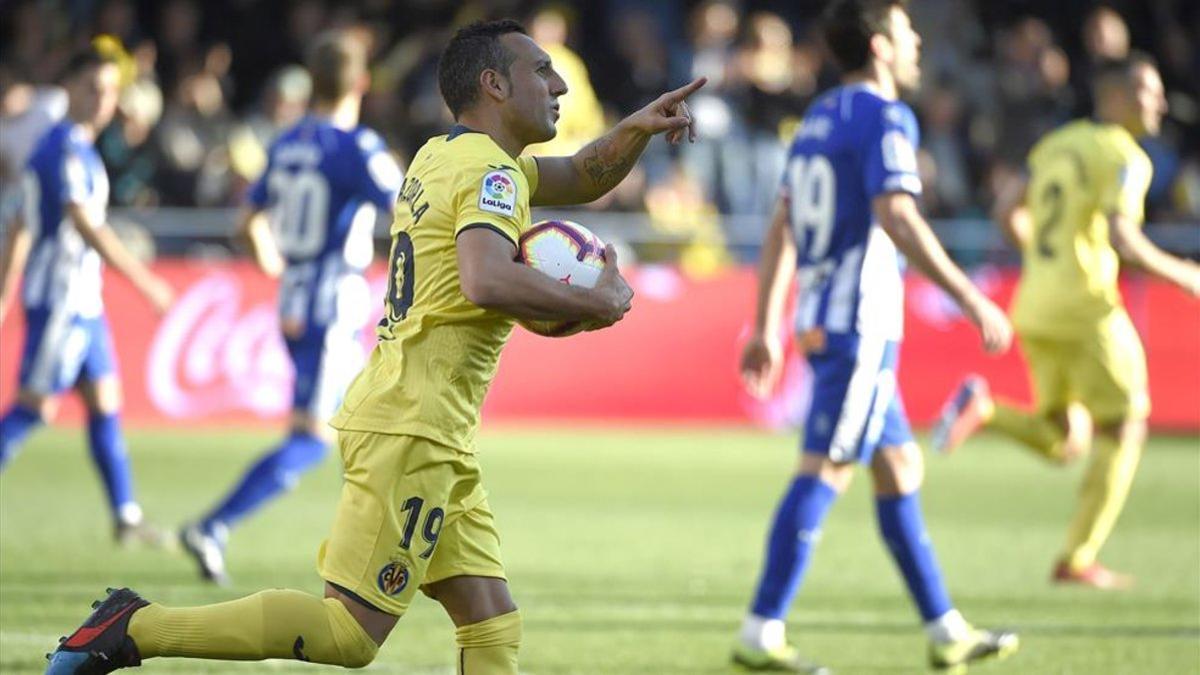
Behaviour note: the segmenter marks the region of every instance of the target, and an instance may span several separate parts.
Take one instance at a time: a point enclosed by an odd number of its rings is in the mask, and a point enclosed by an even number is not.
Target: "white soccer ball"
[[[534,225],[520,237],[518,259],[526,265],[563,283],[588,288],[595,286],[605,266],[605,243],[583,226],[570,221],[543,221]],[[549,337],[563,337],[580,332],[584,326],[579,321],[533,321],[521,320],[520,324],[532,332]]]

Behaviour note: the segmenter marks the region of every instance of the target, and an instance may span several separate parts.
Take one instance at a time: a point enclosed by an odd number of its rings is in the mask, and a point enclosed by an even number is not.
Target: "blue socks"
[[[940,618],[954,607],[951,603],[924,524],[917,493],[900,496],[878,497],[876,501],[878,521],[882,536],[899,568],[923,620],[927,622]]]
[[[831,505],[837,497],[837,491],[814,476],[804,475],[796,478],[784,496],[777,510],[768,540],[766,563],[751,609],[753,614],[767,619],[784,619],[797,592],[814,547],[820,537],[820,527]]]
[[[91,454],[103,481],[114,517],[119,521],[123,519],[123,514],[133,511],[131,507],[136,505],[133,492],[130,464],[123,436],[121,432],[119,415],[111,414],[91,413],[88,420],[88,432]],[[140,514],[140,508],[135,511]]]
[[[15,403],[0,421],[0,471],[18,450],[21,443],[30,432],[42,423],[39,413],[28,409]]]
[[[264,456],[249,470],[235,489],[224,501],[201,522],[201,529],[210,536],[214,535],[220,526],[230,526],[260,507],[266,502],[294,486],[302,473],[319,463],[326,453],[327,445],[325,441],[309,433],[293,432],[283,443]]]

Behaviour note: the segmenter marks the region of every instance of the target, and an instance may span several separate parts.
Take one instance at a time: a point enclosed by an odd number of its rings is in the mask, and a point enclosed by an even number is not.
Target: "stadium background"
[[[711,78],[693,105],[702,142],[677,151],[656,140],[631,176],[610,196],[581,210],[535,215],[576,219],[623,247],[638,300],[628,319],[615,329],[561,341],[515,334],[485,408],[485,445],[520,601],[531,612],[530,632],[553,636],[531,646],[534,672],[717,672],[752,579],[771,502],[793,463],[793,437],[754,430],[791,427],[806,398],[804,365],[793,356],[777,396],[759,403],[740,391],[735,362],[753,312],[753,261],[782,166],[782,144],[809,100],[837,80],[813,32],[822,2],[510,2],[27,0],[0,4],[0,91],[52,83],[72,51],[100,31],[121,37],[137,70],[114,122],[98,142],[113,184],[111,220],[121,235],[176,286],[180,301],[164,319],[156,318],[122,279],[106,276],[105,296],[123,374],[134,461],[152,517],[169,524],[201,507],[272,438],[286,411],[291,373],[275,326],[274,290],[232,246],[233,208],[263,165],[269,139],[303,112],[309,84],[298,64],[311,37],[328,26],[356,26],[371,43],[373,87],[364,104],[364,123],[382,132],[401,161],[450,122],[436,91],[436,56],[455,26],[476,17],[521,16],[562,67],[572,89],[551,152],[570,152],[622,115],[694,74]],[[1200,399],[1200,310],[1181,291],[1129,274],[1123,290],[1149,356],[1157,438],[1112,547],[1117,562],[1151,580],[1128,599],[1056,595],[1026,577],[1041,578],[1069,511],[1073,477],[1049,473],[994,441],[965,463],[930,466],[930,520],[952,578],[987,578],[966,597],[988,617],[1013,621],[1032,632],[1034,654],[1005,672],[1194,672],[1200,657],[1200,503],[1197,492]],[[1134,48],[1154,54],[1162,68],[1171,108],[1163,138],[1145,142],[1155,166],[1147,230],[1161,246],[1196,259],[1200,254],[1200,5],[1189,0],[1014,2],[914,0],[912,17],[923,38],[924,87],[912,102],[921,122],[924,207],[953,254],[994,298],[1006,299],[1016,278],[1015,259],[986,217],[995,183],[1015,170],[1038,135],[1088,110],[1087,75],[1093,62]],[[83,597],[117,577],[172,601],[207,601],[261,585],[312,585],[310,557],[337,489],[333,463],[249,531],[230,559],[239,585],[225,592],[193,587],[184,560],[163,566],[154,552],[108,553],[105,532],[63,537],[43,533],[44,519],[58,517],[57,534],[100,519],[89,476],[54,472],[78,459],[74,435],[53,430],[37,437],[0,482],[0,671],[33,672],[42,640],[73,618]],[[797,624],[815,634],[818,652],[855,652],[854,672],[901,672],[918,662],[904,638],[912,621],[881,554],[869,560],[869,580],[836,570],[865,543],[830,541]],[[902,390],[916,422],[928,422],[947,391],[967,371],[985,372],[1004,394],[1029,397],[1019,353],[988,360],[951,302],[921,278],[910,275]],[[671,669],[632,659],[626,617],[641,632],[675,622],[679,650],[702,634],[720,645],[710,665]],[[439,667],[448,649],[433,609],[415,609],[376,668]],[[19,311],[0,328],[0,406],[13,397],[21,327]],[[829,528],[852,532],[870,521],[862,494],[850,494]],[[727,532],[703,570],[669,556],[711,535]],[[612,653],[588,667],[570,661],[574,647]],[[683,486],[663,486],[683,465],[695,465]],[[595,553],[632,535],[622,556]],[[595,634],[557,627],[582,616]],[[573,552],[542,561],[553,541]],[[66,428],[82,414],[69,404],[60,417]],[[557,489],[535,479],[540,471],[555,471]],[[822,611],[851,611],[845,624]],[[1002,534],[1020,526],[1016,545]]]

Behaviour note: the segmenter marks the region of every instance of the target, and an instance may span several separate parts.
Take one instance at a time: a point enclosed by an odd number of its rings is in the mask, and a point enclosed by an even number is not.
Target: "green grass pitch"
[[[757,575],[770,512],[794,466],[794,436],[730,430],[595,429],[492,429],[480,441],[485,477],[499,524],[513,592],[525,615],[522,672],[632,675],[733,673],[727,654]],[[1127,509],[1103,555],[1110,566],[1137,575],[1137,587],[1120,595],[1051,586],[1046,579],[1063,537],[1082,467],[1054,469],[996,440],[980,439],[952,459],[930,456],[923,498],[932,535],[957,605],[977,624],[1015,627],[1022,632],[1023,648],[1011,661],[974,668],[978,673],[1165,674],[1200,672],[1200,440],[1159,437],[1149,445]],[[319,591],[314,552],[328,529],[338,489],[338,464],[331,458],[296,490],[233,533],[229,561],[236,586],[223,590],[199,584],[189,560],[177,554],[116,548],[81,432],[69,429],[40,432],[0,477],[0,673],[40,673],[44,653],[79,622],[106,585],[130,585],[151,599],[178,605],[215,602],[271,586]],[[834,510],[789,624],[790,637],[808,654],[842,673],[923,673],[925,641],[898,577],[877,536],[867,476],[862,475]],[[130,439],[141,498],[151,520],[173,525],[207,507],[275,436],[264,431],[137,431]],[[453,629],[436,604],[420,596],[369,670],[382,673],[453,673]],[[145,672],[205,673],[310,672],[315,667],[283,661],[239,664],[154,659]]]

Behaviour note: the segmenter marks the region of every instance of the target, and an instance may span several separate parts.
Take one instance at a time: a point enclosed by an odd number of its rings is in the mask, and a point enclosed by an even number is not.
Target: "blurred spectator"
[[[157,131],[158,148],[164,162],[160,169],[159,188],[163,206],[216,206],[230,203],[229,156],[225,145],[233,121],[217,76],[205,69],[182,77],[175,89]]]
[[[973,200],[971,174],[968,162],[967,140],[964,119],[964,104],[957,90],[947,85],[937,85],[923,97],[920,108],[923,125],[922,136],[923,153],[932,165],[928,169],[930,176],[922,176],[925,187],[923,204],[927,213],[936,217],[962,215]]]
[[[263,94],[261,107],[252,112],[233,128],[229,139],[230,157],[230,166],[240,184],[233,191],[239,195],[243,188],[258,178],[266,168],[268,151],[277,134],[298,121],[305,114],[312,91],[312,81],[307,71],[302,66],[290,65],[282,68],[273,75]]]
[[[552,140],[527,148],[526,153],[537,155],[571,155],[606,131],[604,113],[592,87],[587,67],[577,54],[566,45],[569,27],[568,9],[555,5],[540,10],[533,18],[528,27],[530,36],[550,57],[555,69],[562,77],[568,88],[567,94],[559,98],[560,114],[557,124],[557,135]]]
[[[1070,117],[1072,97],[1067,86],[1070,70],[1066,56],[1054,43],[1050,29],[1041,19],[1026,17],[1002,34],[999,59],[996,64],[999,92],[999,117],[1000,125],[997,144],[994,150],[999,161],[1011,167],[1023,166],[1027,154],[1037,139]]]
[[[689,175],[682,165],[676,164],[671,169],[667,179],[649,188],[645,196],[645,205],[652,227],[663,236],[665,241],[675,242],[683,246],[645,245],[638,247],[638,259],[645,262],[677,260],[686,274],[699,277],[711,275],[729,263],[717,208],[707,197],[704,187]]]
[[[1092,115],[1091,79],[1097,65],[1109,60],[1117,60],[1126,57],[1130,51],[1130,37],[1128,27],[1120,15],[1110,7],[1101,5],[1090,12],[1083,23],[1082,34],[1084,51],[1081,58],[1077,60],[1073,67],[1072,78],[1077,102],[1075,112],[1075,117],[1085,117]]]
[[[21,204],[21,182],[26,162],[36,143],[49,128],[62,119],[66,112],[68,102],[66,92],[58,86],[36,86],[20,75],[16,65],[10,62],[0,62],[0,226],[6,226]]]
[[[158,205],[160,201],[156,186],[157,173],[161,160],[152,138],[153,131],[162,115],[163,97],[156,84],[148,79],[139,79],[121,92],[116,120],[98,137],[97,147],[104,161],[110,181],[110,203],[115,206],[133,206],[142,207]]]
[[[737,9],[728,0],[706,0],[694,10],[689,20],[692,54],[689,78],[707,77],[706,86],[691,97],[690,104],[697,133],[705,142],[683,146],[683,160],[688,174],[708,188],[721,212],[752,213],[755,191],[749,135],[738,101],[739,90],[744,86],[743,75],[737,68],[737,39],[741,26]]]

